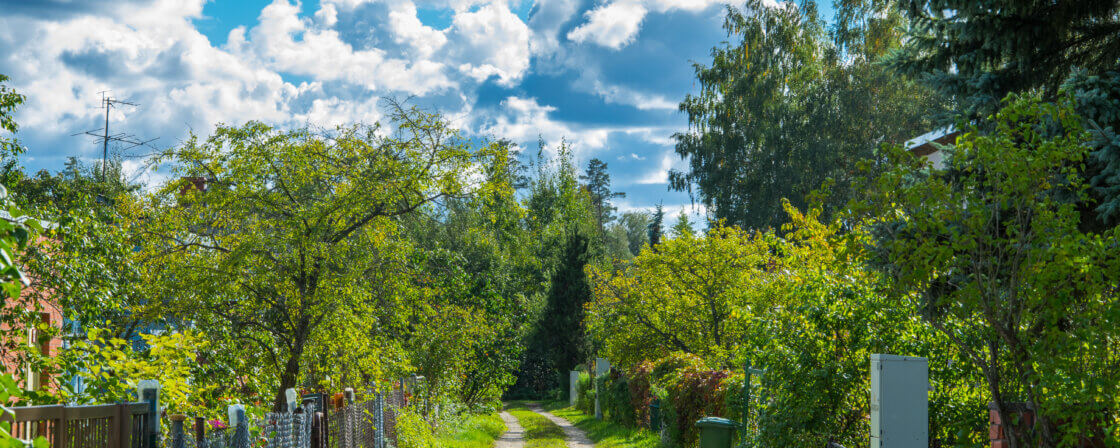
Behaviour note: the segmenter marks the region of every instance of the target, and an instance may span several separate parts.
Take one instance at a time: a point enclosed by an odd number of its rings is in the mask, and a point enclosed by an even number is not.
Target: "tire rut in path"
[[[565,435],[568,448],[593,448],[594,444],[581,429],[574,427],[570,422],[563,418],[556,416],[545,410],[537,404],[529,404],[529,409],[545,417],[557,425],[561,427]]]
[[[507,426],[507,430],[495,443],[494,448],[521,448],[525,445],[524,436],[524,429],[520,424],[517,418],[507,412],[501,411],[500,416]]]

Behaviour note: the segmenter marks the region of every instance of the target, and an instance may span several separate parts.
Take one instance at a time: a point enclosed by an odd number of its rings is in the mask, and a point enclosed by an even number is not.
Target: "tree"
[[[672,228],[672,230],[674,237],[679,237],[688,234],[693,234],[695,231],[686,211],[682,209],[677,218],[677,222]]]
[[[588,359],[589,349],[584,326],[584,305],[591,299],[591,291],[585,270],[590,260],[588,236],[574,232],[567,241],[559,267],[550,280],[550,287],[540,327],[546,346],[551,348],[550,352],[554,369],[563,372],[571,371]]]
[[[751,0],[743,12],[729,7],[724,24],[730,41],[713,49],[711,65],[695,65],[700,92],[685,97],[679,108],[688,114],[689,130],[675,135],[677,155],[689,162],[687,170],[670,172],[670,188],[694,194],[716,219],[747,228],[778,227],[788,219],[781,202],[785,197],[797,208],[806,208],[811,193],[827,184],[830,195],[824,204],[826,216],[838,209],[859,192],[851,189],[860,161],[874,159],[876,146],[883,142],[901,142],[932,129],[927,117],[941,109],[940,100],[929,91],[876,65],[876,57],[898,45],[898,37],[890,33],[892,17],[887,6],[854,10],[849,1],[837,6],[849,25],[859,20],[866,26],[847,26],[837,42],[829,41],[813,1],[803,2],[797,7],[768,7],[760,0]]]
[[[1120,61],[1120,4],[1112,0],[999,0],[977,1],[933,0],[907,0],[901,5],[911,20],[906,44],[886,60],[899,73],[922,78],[939,91],[956,99],[958,107],[969,118],[979,118],[995,113],[1006,95],[1039,89],[1045,99],[1056,99],[1062,83],[1077,68],[1097,75],[1117,68]]]
[[[656,251],[656,247],[661,241],[663,231],[664,213],[662,205],[659,203],[656,208],[648,227],[648,239],[651,248]]]
[[[625,197],[625,193],[610,191],[610,176],[608,172],[606,163],[597,158],[593,158],[589,162],[585,174],[580,176],[580,180],[586,182],[586,187],[590,195],[591,202],[601,231],[605,231],[605,226],[615,219],[614,212],[618,209],[611,204],[612,199]]]
[[[1110,445],[1120,441],[1115,424],[1120,403],[1112,392],[1120,388],[1120,366],[1116,359],[1120,305],[1116,285],[1120,278],[1120,236],[1116,228],[1093,232],[1082,229],[1077,204],[1086,199],[1089,186],[1085,174],[1089,136],[1069,99],[1047,104],[1032,96],[1012,96],[989,124],[970,126],[948,153],[948,170],[933,172],[900,148],[893,148],[894,167],[868,186],[876,205],[876,265],[893,280],[892,296],[901,303],[920,300],[922,317],[947,339],[985,381],[988,394],[1004,422],[1014,422],[1010,404],[1024,401],[1037,415],[1032,423],[1007,427],[1010,446],[1067,446],[1088,441]]]
[[[14,134],[18,129],[18,125],[12,116],[12,113],[26,98],[5,84],[10,79],[6,76],[0,73],[0,131]],[[14,140],[0,135],[0,160],[13,158],[23,152],[23,148]]]
[[[646,212],[627,212],[622,214],[620,220],[625,229],[628,244],[628,248],[632,255],[638,255],[643,247],[649,244],[650,238],[649,228],[651,221],[651,215]]]
[[[172,309],[188,321],[200,321],[216,329],[227,328],[235,348],[253,347],[264,370],[259,375],[264,383],[276,386],[275,407],[284,407],[284,390],[297,384],[307,354],[352,334],[372,334],[379,325],[391,324],[376,320],[403,297],[424,297],[403,293],[408,275],[396,276],[407,268],[407,251],[394,238],[393,220],[409,215],[463,190],[461,175],[472,161],[465,142],[438,115],[393,104],[391,113],[396,130],[386,134],[377,126],[349,126],[321,135],[306,129],[278,131],[255,121],[240,127],[219,127],[205,142],[194,139],[161,155],[158,161],[175,167],[178,178],[132,209],[133,224],[144,238],[144,250],[149,269],[158,269]],[[375,374],[376,347],[367,345],[351,353],[366,356],[366,374]]]

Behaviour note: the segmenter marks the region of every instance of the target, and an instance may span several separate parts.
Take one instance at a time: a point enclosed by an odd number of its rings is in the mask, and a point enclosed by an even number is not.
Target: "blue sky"
[[[69,155],[95,161],[101,150],[89,139],[70,134],[102,126],[98,91],[111,90],[113,96],[141,104],[113,111],[111,129],[158,140],[160,146],[176,145],[192,132],[204,136],[220,123],[237,124],[256,119],[282,127],[381,121],[383,97],[410,98],[417,104],[442,111],[471,138],[509,138],[534,151],[539,137],[552,145],[568,140],[581,167],[594,156],[608,162],[615,188],[629,195],[617,203],[622,210],[647,209],[662,201],[673,215],[690,203],[686,194],[667,191],[667,170],[685,165],[672,151],[672,134],[686,130],[687,120],[676,108],[683,96],[695,90],[692,62],[708,62],[710,49],[727,38],[720,26],[725,4],[716,0],[144,0],[38,1],[0,0],[0,72],[11,77],[10,85],[29,97],[16,116],[21,128],[17,136],[28,149],[23,162],[28,169],[59,169]],[[144,171],[139,159],[129,158],[125,165],[142,179],[159,183],[162,174]]]

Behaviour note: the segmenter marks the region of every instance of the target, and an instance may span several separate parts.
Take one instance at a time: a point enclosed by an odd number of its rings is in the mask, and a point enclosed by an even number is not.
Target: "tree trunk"
[[[276,412],[282,412],[286,411],[287,403],[285,392],[288,388],[293,388],[296,384],[298,378],[300,362],[302,355],[303,345],[303,341],[300,340],[295,343],[286,363],[283,371],[280,377],[280,384],[275,397],[273,409]]]

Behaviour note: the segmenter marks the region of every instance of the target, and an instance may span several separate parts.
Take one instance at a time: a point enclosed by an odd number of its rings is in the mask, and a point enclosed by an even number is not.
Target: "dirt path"
[[[554,423],[562,428],[569,448],[593,448],[594,444],[583,431],[573,426],[570,422],[563,418],[554,415],[546,411],[537,404],[529,404],[529,409],[547,418]]]
[[[517,419],[509,413],[502,411],[500,416],[507,426],[507,430],[496,442],[494,448],[522,448],[524,445],[524,430]]]

